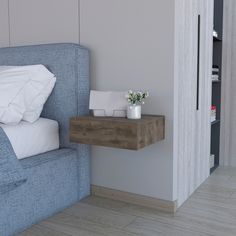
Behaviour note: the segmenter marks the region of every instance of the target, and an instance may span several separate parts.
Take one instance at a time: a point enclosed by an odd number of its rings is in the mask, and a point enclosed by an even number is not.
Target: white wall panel
[[[197,139],[198,147],[198,151],[196,154],[199,161],[195,164],[195,169],[197,173],[194,185],[193,191],[201,184],[206,180],[210,173],[209,171],[210,169],[209,163],[210,151],[211,127],[211,122],[210,118],[211,110],[211,105],[212,83],[211,77],[212,75],[212,69],[213,41],[212,36],[213,26],[214,0],[200,0],[200,6],[199,13],[201,16],[201,22],[200,61],[200,91],[199,95],[200,101],[199,110],[197,119],[196,134],[198,135]]]
[[[11,26],[10,30],[11,34],[11,46],[21,45],[25,45],[47,43],[72,42],[78,43],[79,39],[79,13],[78,15],[79,7],[78,0],[14,0],[10,0],[10,12]]]
[[[5,47],[9,46],[9,29],[8,12],[8,0],[1,0],[0,3],[0,47]]]
[[[177,167],[178,175],[178,181],[174,187],[177,191],[179,207],[184,202],[209,175],[210,138],[210,118],[211,96],[211,79],[212,57],[212,41],[213,19],[213,0],[178,0],[176,3],[176,28],[175,75],[175,101],[174,124],[174,163]],[[200,63],[199,103],[199,111],[196,110],[197,82],[197,55],[198,23],[198,14],[201,15]]]

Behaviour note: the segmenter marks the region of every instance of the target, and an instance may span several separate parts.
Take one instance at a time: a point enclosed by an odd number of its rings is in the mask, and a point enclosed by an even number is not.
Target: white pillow
[[[45,66],[41,65],[34,65],[32,66],[16,66],[18,67],[6,66],[0,67],[0,122],[7,124],[15,124],[19,123],[22,119],[29,122],[33,123],[39,118],[42,111],[45,103],[52,91],[56,81],[55,75],[48,71]]]

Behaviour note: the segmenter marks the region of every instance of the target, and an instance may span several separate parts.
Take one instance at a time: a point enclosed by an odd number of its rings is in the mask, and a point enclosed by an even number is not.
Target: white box
[[[215,156],[216,155],[212,154],[210,156],[210,168],[213,168],[215,165]]]
[[[212,75],[212,81],[219,81],[219,75]]]
[[[92,110],[94,116],[100,116],[119,117],[126,117],[126,113],[128,103],[126,97],[127,92],[103,91],[99,91],[91,90],[90,93],[90,98],[89,109]]]
[[[213,37],[219,38],[218,37],[218,32],[214,30],[213,31]]]
[[[211,122],[217,121],[216,120],[216,115],[211,115]]]
[[[214,72],[219,73],[219,68],[212,68],[212,72]]]

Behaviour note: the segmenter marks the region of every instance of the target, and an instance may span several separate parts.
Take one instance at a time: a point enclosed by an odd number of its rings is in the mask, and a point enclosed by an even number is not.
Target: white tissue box
[[[126,97],[127,92],[123,92],[105,91],[99,91],[91,90],[90,94],[90,98],[89,109],[92,110],[94,116],[99,116],[120,117],[126,117],[127,101],[125,95]]]

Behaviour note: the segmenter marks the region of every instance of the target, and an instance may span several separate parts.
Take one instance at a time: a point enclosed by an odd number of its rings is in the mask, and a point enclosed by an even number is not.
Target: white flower
[[[127,101],[131,104],[135,105],[136,104],[144,104],[144,100],[149,96],[149,94],[146,90],[145,92],[139,91],[135,91],[137,92],[130,90],[129,90],[125,97],[126,97]]]

